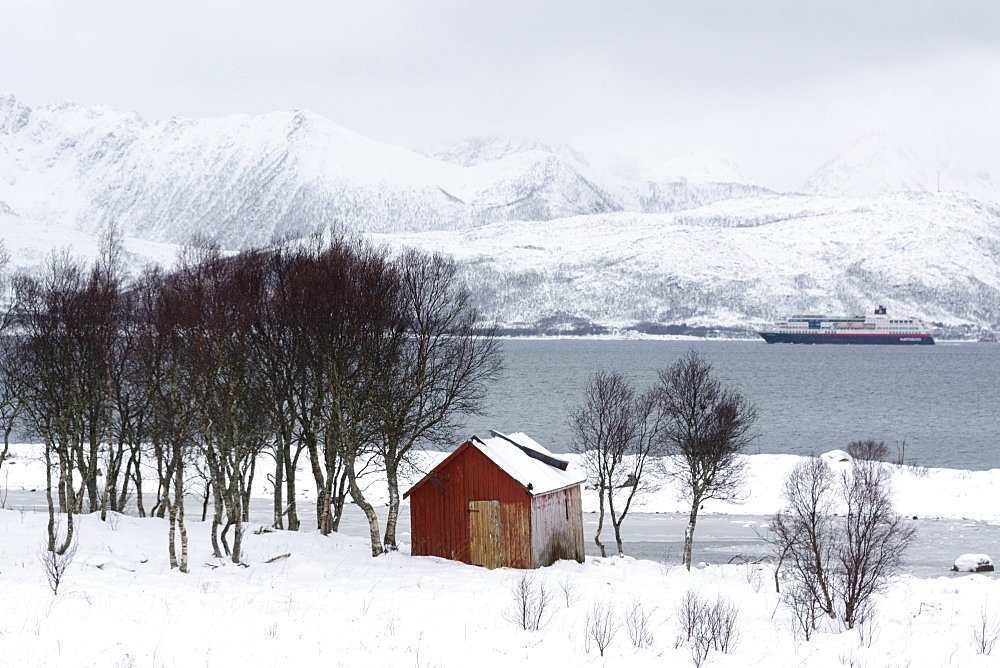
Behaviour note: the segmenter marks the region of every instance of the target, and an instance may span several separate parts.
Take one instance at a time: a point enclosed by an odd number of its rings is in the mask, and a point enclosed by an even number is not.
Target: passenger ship
[[[874,313],[863,317],[848,317],[817,315],[794,315],[776,324],[768,331],[757,332],[768,343],[855,344],[923,345],[935,344],[926,324],[919,320],[911,318],[900,319],[890,318],[885,307],[879,306]]]

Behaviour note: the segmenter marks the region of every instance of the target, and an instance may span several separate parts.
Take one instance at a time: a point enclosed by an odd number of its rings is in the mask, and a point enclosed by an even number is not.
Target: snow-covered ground
[[[37,554],[45,532],[46,513],[12,509],[15,500],[38,496],[44,479],[33,446],[18,446],[0,475],[0,575],[0,664],[12,666],[284,666],[305,663],[337,666],[598,665],[693,665],[689,649],[678,641],[678,604],[690,588],[712,603],[720,595],[738,606],[739,639],[731,653],[710,652],[706,666],[993,666],[1000,660],[1000,642],[992,657],[975,652],[974,631],[986,614],[1000,623],[1000,578],[988,573],[923,579],[902,575],[879,605],[876,621],[861,632],[827,628],[806,641],[795,635],[790,615],[778,602],[769,565],[713,565],[691,570],[627,558],[589,558],[586,563],[564,562],[530,573],[536,586],[543,584],[552,595],[541,630],[528,632],[509,621],[513,608],[512,587],[522,574],[507,569],[489,570],[436,558],[409,556],[406,535],[400,552],[371,559],[367,539],[360,535],[318,536],[314,531],[270,532],[255,523],[246,539],[244,568],[212,558],[206,524],[190,522],[191,572],[185,575],[168,569],[166,521],[117,515],[103,524],[95,514],[81,517],[79,549],[56,596],[50,591]],[[898,511],[908,516],[954,518],[1000,523],[1000,470],[974,472],[937,469],[897,469],[892,477]],[[707,503],[703,512],[766,515],[778,509],[782,476],[798,460],[794,456],[751,455],[748,500],[742,506]],[[602,657],[587,633],[589,617],[598,603],[610,605],[620,627]],[[649,617],[652,647],[636,649],[631,642],[624,620],[637,603]],[[685,511],[670,488],[647,497],[643,512]],[[385,502],[377,480],[368,491],[377,502]],[[975,549],[998,557],[1000,544]],[[584,510],[591,510],[595,499],[587,493]],[[255,494],[266,502],[267,489],[261,485]],[[427,465],[444,455],[427,455]]]

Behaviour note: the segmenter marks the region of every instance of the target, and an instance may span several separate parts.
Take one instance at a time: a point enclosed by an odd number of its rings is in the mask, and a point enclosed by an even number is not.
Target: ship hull
[[[759,332],[760,336],[768,343],[780,343],[858,345],[934,345],[934,338],[930,335],[876,334],[859,333],[855,334],[825,333],[795,333]]]

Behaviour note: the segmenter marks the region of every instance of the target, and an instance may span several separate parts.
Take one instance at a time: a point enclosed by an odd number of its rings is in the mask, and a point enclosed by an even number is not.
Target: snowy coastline
[[[860,632],[828,624],[807,641],[793,633],[793,622],[775,594],[772,568],[767,564],[709,566],[691,571],[630,558],[588,558],[586,563],[560,562],[531,575],[553,595],[541,630],[525,631],[507,620],[518,572],[502,569],[493,571],[436,558],[409,556],[407,546],[397,553],[371,559],[366,537],[263,530],[254,524],[246,539],[245,569],[212,557],[205,523],[189,522],[192,571],[186,575],[168,569],[165,520],[117,515],[103,524],[95,514],[80,517],[79,550],[56,597],[48,588],[37,555],[45,529],[45,514],[0,509],[0,581],[8,604],[0,615],[5,666],[276,666],[305,661],[344,666],[455,666],[545,662],[563,665],[694,665],[687,647],[678,644],[677,606],[689,588],[711,601],[720,595],[738,607],[739,639],[731,653],[711,652],[705,666],[996,665],[999,648],[991,656],[976,653],[973,631],[984,615],[1000,615],[1000,578],[990,574],[931,578],[900,576],[879,604],[876,620]],[[905,515],[999,522],[1000,471],[892,468],[897,509]],[[707,503],[703,513],[770,514],[778,508],[782,477],[799,458],[785,455],[751,455],[747,502],[741,505]],[[11,498],[41,489],[43,468],[32,457],[38,446],[18,446],[0,471],[0,486]],[[601,659],[587,636],[587,619],[600,601],[611,606],[620,626]],[[624,619],[638,603],[647,616],[653,643],[645,649],[632,646]],[[647,497],[642,512],[673,512],[684,509],[670,488]],[[442,458],[444,453],[425,453],[425,468]],[[374,481],[368,492],[378,504],[380,484]],[[255,495],[267,497],[267,487],[259,482]],[[996,557],[1000,546],[982,545]],[[585,494],[585,512],[594,500]]]

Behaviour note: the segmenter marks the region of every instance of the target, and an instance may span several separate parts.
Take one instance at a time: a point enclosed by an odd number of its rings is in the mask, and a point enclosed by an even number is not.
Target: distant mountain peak
[[[803,192],[832,196],[850,196],[855,197],[907,191],[928,192],[936,190],[935,180],[929,162],[903,146],[886,132],[876,132],[856,142],[850,149],[828,161],[808,178],[802,188]]]
[[[660,163],[650,170],[653,180],[660,181],[696,183],[736,183],[750,185],[758,185],[743,173],[734,160],[716,151],[698,151],[677,154]]]
[[[802,188],[803,192],[832,196],[861,197],[900,192],[960,191],[981,199],[1000,201],[1000,183],[996,183],[988,172],[980,168],[974,168],[945,159],[935,160],[904,146],[887,132],[875,132],[855,143],[850,149],[827,162],[809,177]]]
[[[467,139],[452,146],[420,151],[417,152],[436,159],[466,167],[474,166],[485,163],[501,161],[513,155],[529,153],[547,154],[564,158],[581,165],[589,165],[587,158],[580,152],[568,145],[559,143],[545,143],[533,138],[515,139],[498,136]]]

